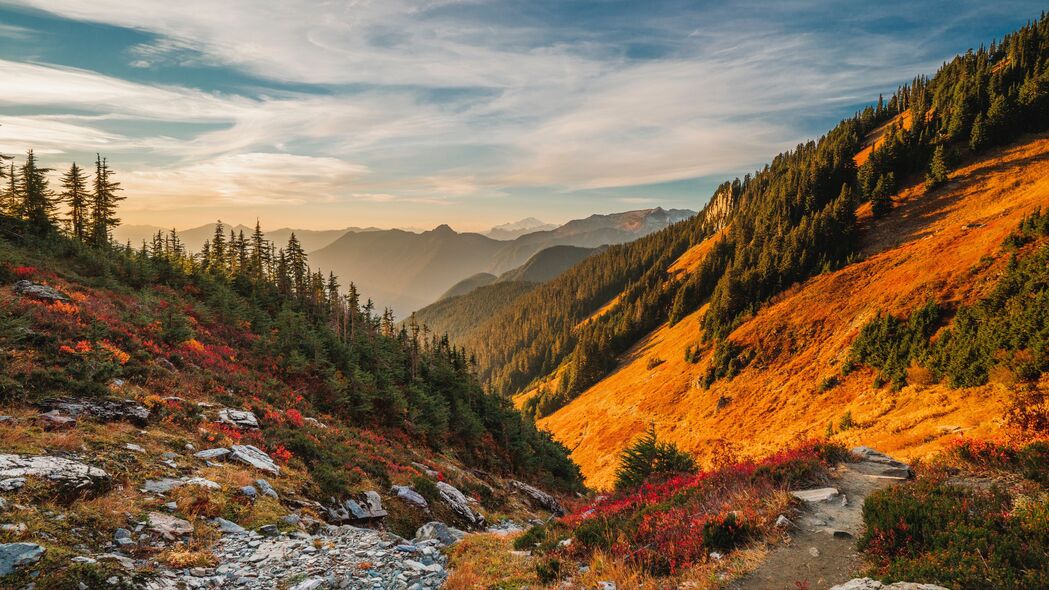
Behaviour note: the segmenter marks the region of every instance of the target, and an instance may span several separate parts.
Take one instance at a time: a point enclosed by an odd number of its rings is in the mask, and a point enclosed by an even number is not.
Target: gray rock
[[[37,405],[43,409],[55,411],[77,418],[87,417],[104,422],[110,422],[123,421],[143,426],[147,423],[151,413],[149,409],[133,400],[127,399],[107,399],[53,398],[42,401]]]
[[[264,495],[275,499],[279,499],[278,493],[276,491],[269,483],[266,479],[257,479],[255,484],[259,491]]]
[[[13,292],[18,295],[51,303],[56,302],[66,302],[70,301],[69,297],[60,291],[52,287],[27,280],[18,280],[13,287]]]
[[[13,478],[8,478],[0,480],[0,491],[5,491],[9,492],[19,489],[25,485],[26,481],[25,477],[17,477]]]
[[[224,534],[243,534],[247,533],[247,530],[234,522],[221,518],[215,518],[210,522],[214,525]]]
[[[130,443],[126,443],[125,446],[126,449],[137,453],[145,453],[145,449],[137,444]]]
[[[162,478],[157,480],[148,480],[143,484],[142,491],[149,493],[154,493],[161,494],[166,493],[183,484],[182,480],[171,478]]]
[[[251,445],[232,445],[230,458],[247,464],[255,468],[278,476],[281,468],[265,453],[259,449]]]
[[[288,590],[316,590],[322,588],[327,584],[324,578],[314,577],[305,580],[297,584]]]
[[[782,528],[794,528],[794,523],[789,519],[782,514],[777,517],[775,522],[775,526]]]
[[[158,512],[150,512],[147,518],[147,523],[150,530],[168,540],[174,540],[182,536],[193,532],[193,527],[191,523],[185,520],[169,515]]]
[[[421,509],[428,509],[428,504],[425,498],[412,488],[407,486],[393,485],[390,491],[396,495],[396,497]]]
[[[114,533],[114,541],[118,546],[122,547],[135,544],[130,531],[123,528],[118,528]]]
[[[826,488],[818,488],[807,490],[790,491],[789,493],[795,497],[804,501],[813,503],[824,502],[830,502],[839,499],[839,492],[836,488],[828,487]]]
[[[14,573],[18,568],[34,564],[40,560],[45,552],[45,548],[39,545],[32,543],[11,543],[9,544],[0,544],[0,577]]]
[[[111,476],[102,469],[69,459],[49,456],[26,456],[11,454],[0,454],[0,480],[18,479],[29,476],[48,480],[64,491],[100,490],[109,484]],[[5,485],[0,481],[0,487]]]
[[[70,416],[65,415],[56,409],[51,411],[39,414],[38,418],[42,423],[45,429],[54,430],[74,427],[76,424],[76,419]]]
[[[469,505],[467,498],[456,488],[446,482],[436,482],[436,485],[443,501],[470,526],[476,528],[482,528],[485,523],[484,517],[473,510]]]
[[[7,415],[0,415],[0,424],[6,424],[4,425],[14,424],[16,421],[14,417]]]
[[[297,514],[292,513],[284,516],[281,519],[281,521],[288,525],[297,526],[301,521],[301,517]]]
[[[194,453],[194,456],[201,459],[208,460],[223,459],[231,453],[230,449],[222,448],[212,448]]]
[[[257,529],[259,533],[265,536],[279,536],[280,532],[276,524],[268,524],[262,526]]]
[[[240,489],[241,494],[250,498],[254,499],[258,494],[258,493],[255,487],[248,485],[246,486],[242,486]]]
[[[858,455],[862,460],[849,466],[854,470],[871,476],[889,479],[909,479],[913,474],[909,466],[867,446],[861,446],[852,449],[853,454]]]
[[[442,546],[449,546],[463,539],[466,535],[466,533],[438,521],[433,521],[423,525],[416,531],[415,542],[430,541],[436,541]]]
[[[332,497],[332,505],[326,509],[328,520],[335,523],[358,523],[381,519],[387,516],[387,511],[382,507],[381,499],[375,491],[370,491],[365,494],[363,499],[347,499],[338,504]]]
[[[533,505],[548,511],[556,516],[564,516],[565,512],[564,508],[553,496],[526,483],[515,480],[510,480],[510,486],[523,494],[531,501]]]
[[[831,587],[830,590],[949,590],[939,585],[905,582],[898,582],[886,585],[870,578],[857,578],[841,584]]]
[[[219,421],[239,428],[252,429],[257,429],[259,425],[257,417],[251,411],[238,410],[230,408],[224,408],[218,412]]]
[[[615,582],[609,581],[598,581],[598,590],[617,590],[617,586]]]

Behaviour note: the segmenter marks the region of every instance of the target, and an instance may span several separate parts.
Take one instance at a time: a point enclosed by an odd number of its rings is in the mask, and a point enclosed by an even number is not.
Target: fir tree
[[[926,176],[926,187],[930,189],[941,185],[947,181],[948,173],[948,165],[946,159],[944,146],[941,144],[936,146],[930,164],[929,171]]]
[[[96,153],[96,167],[93,191],[93,200],[90,214],[91,218],[91,224],[89,232],[89,241],[96,246],[108,245],[110,241],[110,233],[113,227],[119,225],[120,221],[116,216],[117,205],[125,198],[118,194],[122,189],[119,183],[112,179],[113,172],[108,166],[107,161]]]
[[[6,187],[2,192],[3,199],[1,204],[2,206],[2,213],[14,217],[21,217],[21,197],[19,191],[19,183],[16,169],[14,163],[10,163],[6,175],[7,180]]]
[[[681,451],[673,444],[660,442],[657,437],[654,424],[650,424],[649,428],[642,437],[623,451],[620,456],[620,464],[616,472],[615,488],[620,490],[635,488],[655,476],[663,476],[680,473],[691,473],[697,470],[696,463],[691,456]]]
[[[20,195],[22,199],[21,211],[23,216],[37,232],[45,233],[54,227],[55,198],[49,186],[46,174],[52,170],[38,166],[33,150],[29,149],[27,153],[26,162],[21,166]]]
[[[82,169],[74,162],[63,176],[61,180],[63,188],[62,198],[69,209],[69,227],[71,236],[78,241],[83,242],[86,236],[87,226],[88,204],[89,196],[87,190],[87,178]]]

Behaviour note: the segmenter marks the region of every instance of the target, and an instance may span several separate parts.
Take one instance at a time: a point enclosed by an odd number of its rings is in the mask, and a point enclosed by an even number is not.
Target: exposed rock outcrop
[[[549,512],[557,516],[563,516],[565,513],[563,506],[551,495],[528,484],[515,480],[510,480],[510,486],[523,494],[530,500],[532,504]]]
[[[911,469],[908,465],[874,449],[864,446],[853,448],[852,453],[860,457],[862,461],[852,465],[852,469],[867,475],[892,479],[909,479],[913,474]]]
[[[256,447],[251,445],[232,445],[230,458],[247,464],[257,469],[276,475],[280,474],[280,468],[267,454]]]
[[[857,578],[841,584],[831,587],[830,590],[949,590],[939,585],[907,582],[898,582],[886,585],[870,578]]]
[[[39,545],[32,543],[11,543],[9,544],[0,544],[0,577],[14,573],[19,568],[34,564],[40,560],[45,552],[45,548]]]
[[[52,398],[39,403],[39,407],[45,410],[54,411],[73,418],[88,417],[104,422],[126,421],[141,426],[145,426],[151,414],[149,409],[133,400],[125,399],[113,399],[93,400],[70,398]]]
[[[243,429],[258,429],[259,425],[257,417],[251,411],[238,410],[230,408],[224,408],[218,412],[219,421]]]
[[[340,503],[335,502],[333,497],[331,506],[327,508],[327,519],[333,523],[360,523],[382,519],[388,515],[387,511],[383,508],[379,494],[374,491],[367,491],[361,501],[354,499],[347,499]]]
[[[455,487],[447,483],[438,481],[436,485],[443,501],[470,526],[474,528],[483,528],[485,523],[485,518],[471,508],[465,495]]]
[[[19,280],[14,284],[13,289],[14,293],[22,296],[51,303],[56,302],[66,302],[70,301],[69,297],[60,291],[52,287],[27,280]]]
[[[26,456],[11,454],[0,454],[0,481],[22,479],[26,477],[35,477],[48,480],[64,491],[95,491],[106,487],[110,481],[110,475],[103,469],[65,458],[49,456]]]
[[[428,503],[424,497],[412,488],[407,486],[393,485],[390,491],[397,496],[396,497],[412,505],[422,509],[428,509]]]

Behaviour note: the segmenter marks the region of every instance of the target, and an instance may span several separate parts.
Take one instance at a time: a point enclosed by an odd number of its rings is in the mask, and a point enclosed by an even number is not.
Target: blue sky
[[[554,223],[593,213],[657,206],[699,209],[717,183],[761,166],[777,153],[815,135],[915,74],[931,74],[942,61],[1018,27],[1044,9],[1038,2],[842,2],[783,0],[779,2],[382,0],[177,0],[0,0],[0,151],[11,155],[32,145],[50,166],[90,161],[97,150],[110,157],[127,189],[124,221],[186,228],[214,220],[315,228],[358,225],[428,227],[447,222],[459,230],[477,230],[531,215]]]

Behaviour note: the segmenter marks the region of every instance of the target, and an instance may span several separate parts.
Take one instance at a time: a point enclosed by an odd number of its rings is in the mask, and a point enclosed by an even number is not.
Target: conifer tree
[[[292,233],[286,249],[287,263],[289,275],[296,294],[303,300],[306,294],[308,284],[309,272],[307,264],[307,257],[294,233]]]
[[[122,189],[119,182],[112,180],[113,171],[108,167],[107,161],[96,153],[96,167],[93,191],[93,200],[90,214],[91,222],[89,233],[89,241],[96,246],[102,246],[109,243],[111,229],[121,222],[116,216],[117,204],[125,198],[118,194]]]
[[[38,166],[33,150],[29,149],[27,153],[26,161],[21,168],[20,193],[22,200],[21,211],[23,216],[37,232],[45,233],[54,227],[55,198],[50,188],[46,175],[51,169]]]
[[[926,187],[931,189],[941,185],[947,181],[948,171],[948,166],[945,154],[944,146],[941,144],[936,146],[926,178]]]
[[[970,149],[975,152],[981,150],[987,143],[988,139],[985,121],[983,115],[979,113],[974,121],[971,130],[969,142]]]
[[[21,217],[21,198],[19,192],[19,185],[16,168],[13,162],[8,167],[6,174],[6,187],[0,187],[0,193],[3,197],[0,210],[4,214],[14,217]]]
[[[82,169],[74,162],[63,176],[61,180],[63,188],[62,198],[69,209],[69,228],[71,236],[78,241],[83,242],[86,236],[87,228],[88,204],[89,196],[87,190],[87,178]]]
[[[644,435],[621,453],[619,466],[616,472],[615,487],[620,490],[635,488],[653,476],[695,472],[697,468],[695,461],[691,456],[681,451],[673,444],[660,442],[657,437],[654,424],[650,424]]]

